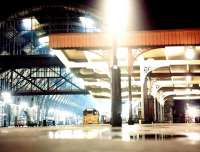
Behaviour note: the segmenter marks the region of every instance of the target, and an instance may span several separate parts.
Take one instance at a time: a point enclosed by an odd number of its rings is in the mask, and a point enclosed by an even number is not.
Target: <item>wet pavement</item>
[[[0,128],[0,152],[11,152],[9,151],[18,152],[34,152],[32,151],[41,152],[85,152],[147,152],[145,151],[152,152],[161,152],[159,151],[166,152],[174,151],[179,152],[195,152],[200,151],[200,124],[152,124],[146,125],[135,125],[131,126],[125,125],[121,128],[113,128],[108,125],[95,125],[74,127],[72,126],[48,127],[42,128]]]

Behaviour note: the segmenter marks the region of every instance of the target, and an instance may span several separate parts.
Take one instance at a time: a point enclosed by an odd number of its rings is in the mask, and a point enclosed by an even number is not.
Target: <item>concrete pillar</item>
[[[121,113],[122,109],[121,96],[121,80],[120,78],[121,76],[119,67],[118,67],[113,66],[112,69],[112,78],[111,76],[112,80],[111,84],[112,86],[112,99],[111,114],[112,112],[111,125],[114,127],[121,127],[122,125]]]
[[[141,102],[140,100],[141,104],[141,118],[143,121],[145,116],[143,115],[145,115],[144,112],[145,111],[144,108],[144,95],[145,97],[144,92],[144,87],[142,83],[141,88]]]
[[[160,104],[161,103],[157,102],[157,120],[159,123],[160,119]]]
[[[162,117],[163,115],[162,121],[165,121],[164,108],[164,104],[162,107]]]
[[[164,105],[164,120],[168,122],[173,122],[173,113],[172,112],[173,100],[167,100]]]
[[[163,105],[160,105],[160,121],[164,121],[164,110]]]
[[[11,118],[12,112],[11,105],[8,105],[7,109],[8,111],[7,116],[8,114],[8,126],[12,125],[11,124]]]
[[[129,98],[129,115],[128,124],[130,125],[134,124],[133,118],[132,103],[132,88],[131,79],[133,66],[132,51],[130,47],[128,50],[128,84]]]
[[[112,58],[113,56],[113,62],[111,70],[111,90],[112,94],[111,101],[112,99],[111,112],[111,123],[112,127],[121,127],[122,125],[121,111],[122,111],[121,93],[121,77],[120,68],[118,66],[116,54],[117,46],[117,42],[116,38],[113,38],[113,53]]]
[[[147,97],[147,93],[146,80],[143,85],[141,87],[141,107],[142,121],[145,122],[147,121],[148,110],[147,106],[148,107]]]
[[[162,113],[162,105],[160,105],[160,121],[162,121],[162,116],[163,118]]]
[[[154,99],[154,122],[158,121],[157,120],[157,101],[155,97]]]
[[[144,88],[145,78],[146,76],[144,75],[146,75],[144,66],[143,63],[145,62],[141,62],[140,67],[140,75],[141,89],[141,101],[140,99],[141,105],[140,103],[141,107],[140,112],[140,116],[139,116],[142,121],[144,120]]]
[[[129,74],[128,78],[129,86],[129,115],[128,124],[131,125],[134,123],[133,118],[132,105],[132,96],[131,83],[131,77]]]
[[[154,108],[153,103],[153,97],[150,95],[148,95],[147,80],[148,79],[145,79],[144,84],[142,87],[141,94],[142,92],[142,104],[143,122],[146,123],[151,123],[153,120],[153,109],[151,108]]]
[[[41,112],[40,114],[41,107],[39,102],[38,101],[37,108],[37,117],[36,117],[38,124],[40,120],[41,122],[40,117]]]

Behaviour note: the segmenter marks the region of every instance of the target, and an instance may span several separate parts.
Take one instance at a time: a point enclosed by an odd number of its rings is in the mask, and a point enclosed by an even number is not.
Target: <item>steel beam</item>
[[[199,87],[193,87],[195,86],[191,87],[161,87],[158,91],[158,92],[161,91],[165,91],[163,92],[168,91],[180,90],[193,89],[200,89]]]
[[[84,90],[51,90],[53,91],[49,90],[45,90],[44,92],[42,91],[21,91],[13,92],[12,95],[15,96],[26,96],[41,95],[79,95],[83,94],[81,95],[86,95],[90,93],[88,91],[83,89]]]
[[[3,55],[5,56],[0,56],[0,68],[7,69],[16,69],[25,68],[42,67],[52,67],[56,66],[60,67],[64,67],[63,63],[55,56],[45,55],[35,55],[19,56]]]
[[[194,73],[190,72],[191,73],[149,73],[149,76],[152,77],[160,77],[158,78],[163,77],[179,76],[188,76],[186,75],[195,76],[200,76],[200,75],[199,71],[198,73]]]
[[[41,91],[44,92],[44,91],[41,87],[36,84],[37,83],[31,82],[33,81],[29,79],[18,72],[14,70],[14,72],[24,79],[25,80],[32,84],[33,85]]]
[[[1,74],[2,78],[0,82],[0,91],[8,90],[12,92],[13,95],[23,96],[36,95],[61,95],[80,94],[88,94],[88,91],[85,89],[80,88],[80,87],[73,83],[68,73],[67,76],[69,78],[66,78],[66,75],[62,75],[54,70],[53,69],[49,68],[50,69],[54,71],[52,71],[60,77],[56,78],[49,77],[46,73],[46,71],[43,71],[46,77],[31,77],[31,70],[29,69],[22,69],[24,70],[18,69],[12,69],[4,74]],[[67,87],[66,87],[62,85],[68,84]],[[56,79],[60,80],[59,81],[55,81]],[[13,74],[11,73],[14,72]],[[51,82],[51,87],[50,85]]]

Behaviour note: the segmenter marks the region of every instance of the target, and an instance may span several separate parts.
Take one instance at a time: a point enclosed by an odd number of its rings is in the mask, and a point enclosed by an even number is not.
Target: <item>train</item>
[[[99,124],[99,113],[96,109],[92,108],[93,109],[85,109],[83,112],[83,123],[84,125],[91,124]]]

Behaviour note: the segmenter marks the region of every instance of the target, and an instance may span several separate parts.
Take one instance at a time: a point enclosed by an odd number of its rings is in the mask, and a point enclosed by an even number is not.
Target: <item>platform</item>
[[[57,127],[35,128],[0,128],[0,151],[3,152],[48,152],[106,152],[152,152],[170,152],[174,151],[179,152],[187,152],[191,151],[195,152],[199,152],[200,146],[200,124],[151,124],[147,125],[137,125],[129,126],[124,124],[122,128],[112,128],[112,127],[103,125],[99,126],[82,126],[78,127],[68,126]]]

